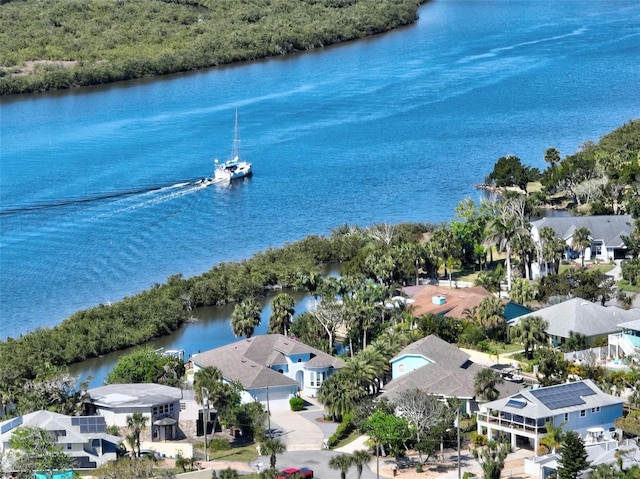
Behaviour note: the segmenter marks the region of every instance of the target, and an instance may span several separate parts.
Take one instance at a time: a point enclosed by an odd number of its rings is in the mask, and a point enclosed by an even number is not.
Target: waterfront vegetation
[[[15,414],[42,408],[55,408],[63,412],[73,412],[79,393],[63,368],[70,363],[143,343],[152,338],[171,333],[188,321],[194,308],[235,303],[237,333],[251,336],[256,314],[253,307],[239,307],[275,289],[284,291],[276,297],[269,331],[288,331],[307,344],[332,353],[339,333],[351,355],[345,368],[325,381],[321,395],[329,413],[336,418],[355,413],[352,408],[377,392],[386,379],[390,359],[406,344],[433,333],[448,342],[500,354],[507,337],[503,302],[491,296],[459,318],[424,315],[416,319],[407,306],[385,307],[401,286],[416,283],[420,277],[452,280],[453,272],[477,272],[475,283],[497,293],[508,272],[515,276],[510,287],[511,298],[523,304],[544,304],[554,298],[567,298],[575,294],[592,302],[613,299],[613,283],[605,281],[602,270],[578,267],[549,275],[539,281],[530,280],[530,264],[539,255],[550,263],[560,263],[558,239],[550,235],[539,252],[531,242],[528,227],[530,215],[548,202],[540,193],[565,195],[567,201],[572,202],[570,191],[580,191],[575,175],[583,175],[584,162],[603,174],[602,192],[591,191],[590,200],[571,203],[589,212],[593,202],[612,208],[611,213],[630,213],[636,220],[631,235],[624,240],[633,259],[626,262],[622,270],[628,282],[637,286],[640,249],[640,213],[639,188],[640,121],[631,122],[607,136],[598,144],[588,144],[575,155],[549,163],[551,169],[563,169],[567,160],[577,169],[567,168],[564,174],[543,172],[542,176],[552,176],[557,182],[546,182],[539,193],[510,192],[478,204],[468,198],[460,202],[454,219],[445,224],[378,224],[366,228],[346,225],[335,228],[328,237],[313,235],[296,242],[256,254],[245,261],[219,264],[200,276],[187,279],[178,274],[144,292],[109,305],[101,305],[72,315],[59,325],[0,342],[0,386],[4,404],[15,403]],[[543,381],[554,382],[566,377],[568,367],[556,353],[535,347],[539,338],[534,326],[511,339],[526,349],[525,360],[538,365]],[[304,291],[318,299],[318,307],[294,317],[286,289]],[[150,378],[129,366],[114,372],[112,378],[143,377],[135,380],[175,381],[180,372]],[[591,368],[581,375],[619,387],[621,380],[600,369]],[[322,276],[327,265],[340,265],[340,278]],[[140,351],[159,372],[158,363],[150,352]],[[497,246],[505,255],[492,258]],[[628,295],[614,296],[624,305]],[[579,177],[589,184],[595,179]]]
[[[418,2],[414,0],[308,0],[297,2],[282,0],[139,0],[135,1],[87,0],[2,0],[0,6],[0,95],[36,92],[100,84],[151,76],[180,72],[308,50],[380,33],[416,21]]]

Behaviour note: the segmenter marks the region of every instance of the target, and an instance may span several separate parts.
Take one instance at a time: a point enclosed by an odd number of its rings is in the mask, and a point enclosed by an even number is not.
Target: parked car
[[[313,479],[314,475],[313,469],[305,468],[289,468],[283,470],[281,474],[276,479],[289,479],[293,476],[297,474],[300,478],[305,479]]]

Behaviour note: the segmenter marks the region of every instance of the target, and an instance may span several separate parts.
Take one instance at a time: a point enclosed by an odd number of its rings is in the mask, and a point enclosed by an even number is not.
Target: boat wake
[[[90,204],[110,200],[115,200],[138,195],[147,195],[151,193],[167,193],[168,199],[208,186],[200,179],[187,179],[177,183],[173,182],[169,183],[143,186],[143,187],[111,191],[88,196],[64,198],[46,202],[25,204],[0,208],[0,216],[4,216],[36,211],[66,207],[83,204]],[[167,198],[162,199],[158,198],[158,201],[166,200]]]

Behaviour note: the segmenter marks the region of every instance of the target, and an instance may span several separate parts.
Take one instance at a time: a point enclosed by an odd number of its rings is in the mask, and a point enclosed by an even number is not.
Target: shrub
[[[487,443],[487,438],[486,436],[482,434],[478,434],[477,431],[472,433],[471,438],[472,443],[474,447],[481,447],[486,445]]]
[[[342,422],[338,427],[333,435],[329,439],[328,443],[331,448],[337,445],[339,441],[346,437],[355,429],[355,425],[351,414],[345,414]]]
[[[470,472],[471,471],[466,471],[463,475],[463,479],[469,479],[475,477],[474,473]]]
[[[289,400],[290,406],[292,411],[299,411],[304,409],[304,401],[302,398],[298,397],[294,397]]]

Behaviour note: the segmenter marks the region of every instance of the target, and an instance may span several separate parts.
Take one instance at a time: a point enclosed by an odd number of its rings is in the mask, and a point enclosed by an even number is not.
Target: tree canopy
[[[290,2],[282,0],[240,2],[236,0],[141,0],[134,2],[114,2],[102,0],[68,1],[6,0],[0,3],[0,63],[0,94],[24,93],[99,84],[208,67],[308,50],[383,32],[416,21],[418,3],[407,0],[321,0],[306,2]]]

